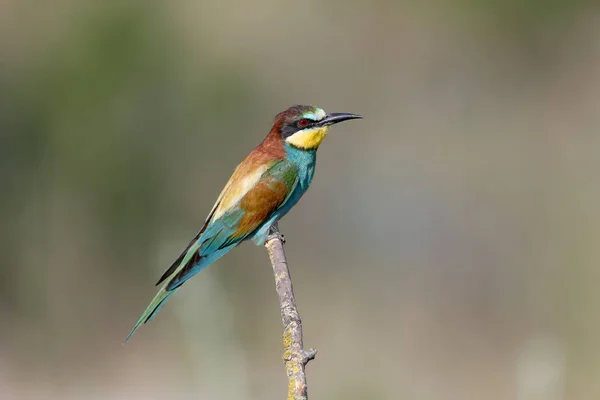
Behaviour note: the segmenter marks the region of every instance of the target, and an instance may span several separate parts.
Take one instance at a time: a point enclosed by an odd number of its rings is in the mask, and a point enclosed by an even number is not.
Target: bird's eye
[[[304,119],[300,119],[297,123],[298,127],[303,128],[307,127],[309,125],[309,121],[308,120],[303,118]]]

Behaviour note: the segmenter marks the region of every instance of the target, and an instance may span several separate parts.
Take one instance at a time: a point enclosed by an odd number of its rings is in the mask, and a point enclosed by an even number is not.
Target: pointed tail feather
[[[175,287],[169,287],[169,286],[173,280],[186,265],[191,262],[197,262],[199,258],[197,252],[200,245],[197,241],[188,247],[183,258],[180,256],[177,260],[181,260],[176,268],[172,268],[175,264],[170,267],[161,279],[161,282],[165,280],[167,281],[155,296],[142,315],[136,323],[124,341],[125,344],[140,326],[145,323],[150,321],[160,310],[164,304],[176,291],[181,285],[181,283]]]
[[[127,342],[138,328],[143,324],[149,322],[160,310],[165,303],[177,290],[168,291],[163,287],[156,295],[132,329],[126,338],[123,343]]]
[[[134,326],[124,342],[125,344],[139,327],[143,324],[150,321],[160,310],[164,304],[177,290],[185,282],[201,270],[208,266],[236,246],[239,242],[233,243],[221,248],[216,249],[208,255],[200,255],[199,251],[201,244],[197,241],[191,244],[186,250],[183,257],[179,257],[160,279],[159,283],[164,282],[163,286],[156,295]]]

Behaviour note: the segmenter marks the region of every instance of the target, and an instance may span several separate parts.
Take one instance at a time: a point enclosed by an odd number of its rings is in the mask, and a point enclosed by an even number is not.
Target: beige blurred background
[[[282,223],[307,345],[320,351],[308,368],[310,399],[503,400],[583,400],[600,398],[600,10],[593,1],[539,0],[368,1],[145,1],[0,0],[0,399],[282,399],[287,388],[281,358],[281,324],[272,275],[265,250],[247,243],[187,283],[151,324],[145,325],[125,347],[120,344],[154,294],[157,279],[196,232],[236,164],[268,133],[273,116],[294,103],[314,104],[332,112],[356,112],[366,119],[334,127],[320,150],[316,179],[307,195]]]

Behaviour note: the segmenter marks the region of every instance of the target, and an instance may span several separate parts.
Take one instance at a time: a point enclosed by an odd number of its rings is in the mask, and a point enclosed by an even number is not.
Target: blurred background
[[[286,393],[279,308],[266,250],[246,243],[195,278],[123,347],[121,342],[155,293],[154,283],[197,231],[235,166],[266,135],[275,114],[293,104],[315,104],[328,111],[361,113],[366,119],[335,127],[320,149],[316,178],[308,194],[281,224],[308,346],[320,349],[316,360],[307,366],[311,399],[518,400],[600,399],[600,184],[600,11],[594,1],[538,0],[368,1],[276,1],[106,0],[101,2],[1,0],[0,13],[0,399],[282,399]]]

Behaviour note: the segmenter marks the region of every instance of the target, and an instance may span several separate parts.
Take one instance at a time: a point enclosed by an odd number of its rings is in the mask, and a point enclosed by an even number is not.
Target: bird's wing
[[[239,200],[252,186],[258,182],[262,175],[279,160],[262,163],[254,163],[250,154],[243,162],[239,164],[226,184],[217,199],[201,228],[194,237],[184,249],[179,256],[165,272],[161,277],[156,284],[158,286],[178,268],[192,247],[196,244],[211,222],[218,219],[228,210],[233,208]]]
[[[175,263],[168,269],[159,282],[167,281],[155,296],[124,341],[130,338],[140,325],[152,319],[179,286],[249,236],[267,220],[277,208],[281,207],[286,202],[298,183],[298,168],[296,164],[283,160],[273,160],[256,167],[245,161],[237,168],[221,194],[202,228]]]
[[[234,180],[236,173],[226,186],[201,232],[186,251],[180,262],[164,279],[170,277],[166,290],[171,290],[179,286],[205,266],[201,260],[226,248],[237,244],[244,240],[263,224],[279,207],[283,205],[298,183],[298,168],[296,164],[283,160],[279,160],[264,168],[259,168],[260,175],[247,175],[242,179]]]

